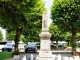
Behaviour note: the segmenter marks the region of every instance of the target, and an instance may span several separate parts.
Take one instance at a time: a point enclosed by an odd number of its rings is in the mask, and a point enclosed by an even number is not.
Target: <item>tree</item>
[[[35,20],[39,23],[41,20],[40,16],[41,17],[42,16],[42,12],[46,9],[44,9],[44,5],[42,1],[40,0],[1,0],[0,3],[0,21],[1,27],[6,28],[7,31],[16,31],[15,38],[15,51],[19,50],[18,49],[18,44],[20,36],[22,30],[26,30],[28,33],[29,29],[28,31],[28,26],[29,26],[31,25],[27,25],[32,23],[29,23],[29,21],[33,22],[33,19],[35,22]],[[39,25],[40,27],[40,24]]]
[[[72,34],[72,40],[71,38],[72,46],[72,52],[75,52],[76,50],[76,34],[79,32],[80,28],[79,29],[80,23],[80,0],[54,0],[51,10],[51,17],[53,20],[54,24],[58,26],[60,28],[58,29],[62,29],[60,30],[67,32],[65,31],[70,31]]]
[[[6,40],[14,40],[15,38],[15,32],[14,31],[8,32],[7,30],[6,35]]]
[[[0,41],[2,41],[3,37],[1,29],[0,32]]]

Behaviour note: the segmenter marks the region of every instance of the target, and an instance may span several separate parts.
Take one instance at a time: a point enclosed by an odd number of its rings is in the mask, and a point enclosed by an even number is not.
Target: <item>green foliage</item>
[[[7,30],[6,35],[6,40],[14,40],[15,38],[15,32],[14,31],[8,32]]]
[[[73,27],[77,30],[79,30],[80,28],[79,29],[80,23],[80,1],[78,0],[54,0],[54,2],[51,9],[51,18],[52,18],[54,23],[58,25],[61,30],[66,31],[71,31],[71,27],[72,29]]]
[[[1,29],[0,32],[0,41],[2,41],[3,37]]]
[[[52,34],[51,39],[51,41],[53,41],[56,40],[54,41],[59,40],[64,40],[64,35],[63,37],[64,32],[60,32],[62,31],[58,28],[58,26],[53,23],[52,22],[49,28],[50,33]],[[55,40],[53,40],[53,39],[54,39]]]
[[[29,42],[28,38],[24,37],[26,36],[22,34],[20,36],[20,40],[24,42],[25,43]]]
[[[80,39],[80,33],[77,33],[76,38],[78,42]]]
[[[70,32],[66,32],[62,35],[64,35],[64,39],[70,41],[71,39],[71,33]]]
[[[42,13],[44,9],[43,3],[41,2],[41,0],[37,0],[37,1],[36,0],[33,0],[31,1],[32,0],[24,1],[24,0],[21,1],[10,1],[9,0],[6,2],[6,1],[3,2],[3,1],[1,2],[1,7],[0,7],[0,15],[1,15],[2,21],[0,21],[1,24],[2,25],[2,27],[5,27],[9,29],[14,29],[20,26],[24,28],[26,27],[25,24],[27,25],[29,20],[30,21],[30,20],[33,21],[33,20],[36,20],[36,21],[40,19],[36,17],[41,16]],[[2,24],[5,23],[5,24]],[[9,21],[7,22],[7,21]],[[41,3],[42,3],[42,4]],[[14,26],[15,25],[15,26]]]

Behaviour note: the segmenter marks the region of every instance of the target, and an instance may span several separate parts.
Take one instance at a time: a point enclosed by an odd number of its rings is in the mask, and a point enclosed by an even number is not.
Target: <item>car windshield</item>
[[[10,46],[11,48],[12,44],[6,44],[6,46]]]
[[[27,47],[35,47],[37,45],[33,44],[28,44]]]

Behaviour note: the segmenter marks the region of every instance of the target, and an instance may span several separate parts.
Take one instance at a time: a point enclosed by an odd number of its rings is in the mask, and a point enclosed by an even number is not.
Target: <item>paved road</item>
[[[71,53],[71,47],[69,47],[63,50],[52,50],[52,54],[57,55],[61,54],[63,56],[70,56],[68,57],[72,56]],[[20,60],[24,57],[22,56],[30,57],[31,55],[32,54],[33,54],[34,58],[35,57],[39,55],[39,49],[37,53],[34,53],[29,53],[21,52],[20,55],[20,59],[18,60]],[[13,57],[12,57],[8,59],[5,60],[13,60]],[[76,50],[80,52],[80,48],[79,48]]]
[[[30,58],[31,54],[34,55],[32,56],[36,58],[39,54],[38,52],[36,53],[22,53],[24,52],[20,53],[20,59],[18,60],[23,60],[21,59],[25,56],[29,58]],[[69,54],[61,54],[61,56],[69,56],[69,57],[73,55]],[[5,59],[6,60],[14,60],[12,56],[11,58]],[[58,56],[60,54],[54,54],[53,52],[53,54]]]

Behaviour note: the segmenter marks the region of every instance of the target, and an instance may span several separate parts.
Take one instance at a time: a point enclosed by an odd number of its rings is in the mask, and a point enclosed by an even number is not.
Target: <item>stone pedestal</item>
[[[52,60],[52,53],[50,47],[50,40],[51,34],[48,32],[43,32],[39,35],[41,39],[40,42],[41,40],[40,45],[40,49],[39,56],[39,60]]]
[[[19,57],[20,59],[19,55],[14,55],[13,58],[15,60],[20,60]]]
[[[43,17],[42,22],[42,31],[40,35],[39,33],[40,39],[41,37],[40,42],[40,46],[39,59],[37,60],[52,60],[52,53],[50,47],[50,39],[51,35],[48,31],[47,20],[47,13],[45,12],[44,11],[43,15],[42,19]]]

